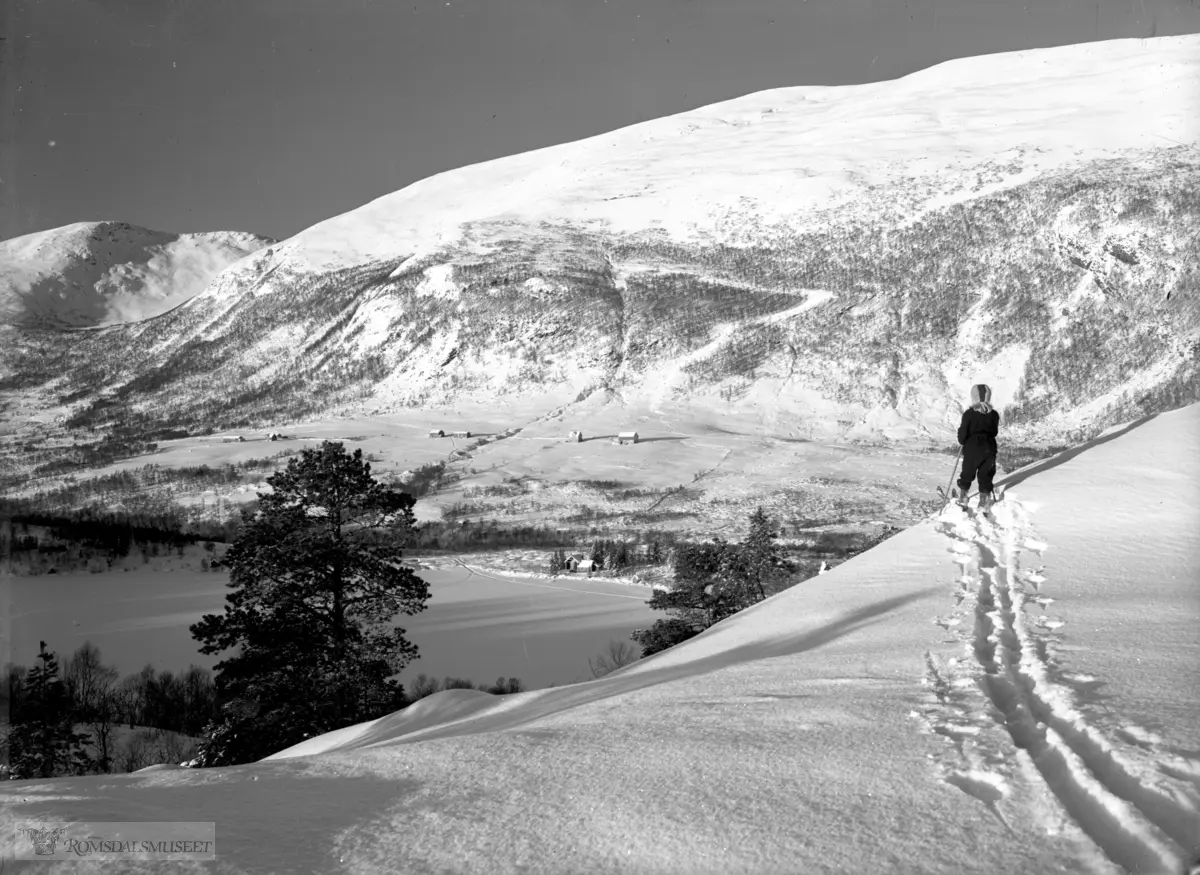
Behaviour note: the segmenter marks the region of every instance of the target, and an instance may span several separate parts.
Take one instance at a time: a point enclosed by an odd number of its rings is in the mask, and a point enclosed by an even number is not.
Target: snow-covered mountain
[[[83,222],[0,242],[0,323],[45,328],[104,326],[136,321],[160,314],[202,292],[215,275],[232,263],[274,241],[247,233],[223,232],[179,235],[153,231],[118,222]]]
[[[360,412],[537,397],[547,413],[590,397],[660,409],[672,403],[758,412],[766,428],[814,439],[945,437],[972,382],[987,381],[1012,433],[1024,440],[1080,440],[1114,421],[1185,404],[1200,393],[1200,35],[1059,47],[951,61],[894,81],[847,87],[798,87],[767,91],[583,140],[439,174],[230,264],[204,291],[159,318],[77,336],[53,337],[0,328],[0,385],[20,388],[26,405],[73,404],[74,425],[143,429],[145,435],[262,425],[352,409]]]
[[[1179,873],[1200,851],[1200,608],[1194,583],[1200,578],[1200,404],[1124,424],[1085,445],[1012,474],[991,518],[953,507],[823,574],[736,615],[681,644],[592,682],[498,697],[471,691],[443,691],[391,716],[309,740],[254,765],[196,771],[158,767],[131,775],[15,782],[0,793],[0,823],[30,822],[153,821],[215,822],[220,872],[427,873],[603,872],[656,873],[942,872],[947,873]],[[111,871],[157,871],[161,863],[124,860]],[[18,835],[0,829],[0,853],[9,854]],[[173,872],[209,871],[207,863],[175,862]]]
[[[990,55],[950,61],[896,80],[855,86],[783,88],[765,91],[585,139],[442,173],[307,229],[279,246],[277,261],[329,269],[441,251],[448,245],[480,253],[511,235],[511,227],[542,223],[594,229],[605,235],[661,230],[669,240],[745,244],[766,243],[770,230],[795,232],[824,226],[833,208],[856,204],[858,216],[886,225],[909,226],[925,214],[1021,187],[1041,176],[1119,156],[1197,143],[1199,36],[1134,39]]]

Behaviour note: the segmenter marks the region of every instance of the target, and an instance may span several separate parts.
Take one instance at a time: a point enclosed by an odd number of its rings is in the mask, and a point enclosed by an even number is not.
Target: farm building
[[[454,438],[471,438],[471,431],[463,431],[453,431],[450,436]]]
[[[583,436],[581,431],[570,431],[566,442],[583,442]]]
[[[440,438],[445,437],[444,431],[440,429],[428,432],[428,438]]]
[[[636,444],[639,440],[639,436],[637,432],[620,432],[614,442],[621,445],[625,444]]]
[[[575,553],[568,556],[566,560],[566,570],[573,572],[583,570],[588,571],[593,570],[593,561],[579,553]]]

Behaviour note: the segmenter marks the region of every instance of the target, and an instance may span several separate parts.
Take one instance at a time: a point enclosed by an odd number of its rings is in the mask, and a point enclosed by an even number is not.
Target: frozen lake
[[[418,572],[429,583],[432,596],[425,611],[400,621],[421,654],[400,676],[407,686],[420,672],[440,679],[448,675],[491,683],[499,676],[520,678],[529,689],[589,678],[588,659],[607,647],[609,640],[627,640],[632,629],[647,626],[661,616],[644,605],[650,588],[586,579],[546,579],[512,578],[461,569]],[[11,646],[0,646],[0,660],[32,666],[41,639],[63,659],[87,639],[100,648],[104,662],[116,666],[123,677],[151,662],[156,669],[182,670],[192,663],[211,668],[219,658],[200,655],[187,629],[205,613],[220,613],[223,607],[228,575],[182,568],[93,574],[85,572],[10,578]]]

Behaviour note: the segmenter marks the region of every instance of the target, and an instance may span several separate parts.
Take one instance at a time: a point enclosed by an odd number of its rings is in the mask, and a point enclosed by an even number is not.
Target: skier
[[[996,470],[997,445],[996,438],[999,426],[1000,414],[990,406],[991,390],[986,384],[976,384],[971,389],[971,406],[964,411],[957,435],[959,444],[963,447],[963,461],[961,474],[958,480],[957,498],[960,505],[967,508],[967,498],[973,481],[978,477],[981,510],[987,510],[993,502],[993,480]]]

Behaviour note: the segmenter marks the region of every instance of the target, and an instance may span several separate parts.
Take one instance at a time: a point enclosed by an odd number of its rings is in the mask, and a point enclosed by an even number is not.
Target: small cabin
[[[574,572],[578,570],[580,565],[585,559],[584,555],[579,553],[568,555],[565,561],[565,566],[568,571]]]
[[[622,432],[618,434],[615,442],[620,445],[627,444],[636,444],[639,440],[639,436],[637,432]]]
[[[453,438],[471,438],[471,431],[463,431],[453,431],[450,436]]]
[[[580,560],[574,570],[581,572],[590,572],[597,570],[593,559],[586,559]]]
[[[572,443],[577,442],[583,442],[583,436],[581,431],[570,431],[568,435],[567,441]]]
[[[441,438],[445,437],[444,431],[440,429],[428,432],[428,438]]]
[[[272,432],[267,435],[269,441],[273,441],[282,440],[285,436],[281,433],[276,432]]]

